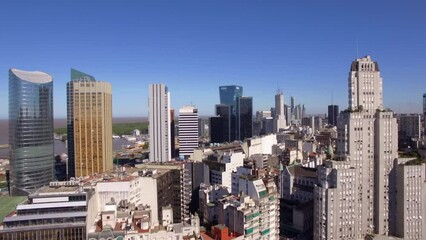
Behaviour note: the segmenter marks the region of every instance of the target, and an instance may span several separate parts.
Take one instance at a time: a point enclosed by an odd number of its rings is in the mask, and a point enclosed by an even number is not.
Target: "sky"
[[[399,113],[421,113],[422,94],[426,92],[426,25],[426,1],[289,1],[136,1],[118,0],[100,1],[84,0],[62,1],[39,1],[1,0],[0,5],[0,118],[8,118],[8,69],[13,68],[48,72],[54,79],[54,115],[57,119],[66,117],[66,84],[70,79],[70,67],[95,76],[97,80],[111,82],[113,90],[113,117],[142,117],[148,114],[148,87],[150,83],[165,83],[171,94],[171,104],[174,109],[191,104],[197,106],[200,115],[206,116],[214,114],[214,105],[219,103],[219,85],[243,85],[243,96],[253,96],[254,110],[269,110],[274,104],[274,97],[278,88],[283,91],[286,103],[290,103],[290,96],[294,96],[297,104],[305,104],[308,114],[324,114],[332,101],[343,109],[347,108],[347,84],[350,64],[358,56],[370,55],[374,61],[378,61],[383,79],[385,106]]]

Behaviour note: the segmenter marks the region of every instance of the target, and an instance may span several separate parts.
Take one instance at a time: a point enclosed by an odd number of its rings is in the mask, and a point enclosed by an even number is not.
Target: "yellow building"
[[[92,175],[113,169],[112,140],[112,88],[110,83],[97,81],[91,76],[73,69],[71,71],[71,82],[67,83],[68,121],[68,150],[69,154],[68,167],[68,177],[76,177]]]

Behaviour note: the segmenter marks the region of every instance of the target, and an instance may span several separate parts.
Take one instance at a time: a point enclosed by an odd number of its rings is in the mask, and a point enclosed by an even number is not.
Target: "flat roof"
[[[77,207],[86,206],[86,201],[77,201],[73,202],[64,202],[46,203],[28,204],[18,205],[16,208],[17,211],[22,210],[45,209],[44,208],[48,209],[53,208],[72,207]]]
[[[9,214],[15,210],[17,205],[27,199],[27,197],[19,196],[20,197],[3,196],[1,197],[0,198],[0,223],[2,223],[5,216]]]
[[[58,213],[44,214],[30,215],[12,216],[6,217],[4,218],[4,222],[9,222],[22,221],[29,220],[48,219],[64,218],[69,217],[86,217],[88,212],[84,211],[80,211],[78,212],[66,212]]]

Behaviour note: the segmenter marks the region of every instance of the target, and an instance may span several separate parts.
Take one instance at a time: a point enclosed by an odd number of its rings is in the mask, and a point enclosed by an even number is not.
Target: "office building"
[[[192,154],[194,149],[198,147],[198,109],[192,106],[186,106],[179,109],[179,154],[181,159],[186,159]]]
[[[399,114],[395,117],[397,117],[398,123],[398,132],[399,138],[420,138],[421,136],[421,115],[419,114]]]
[[[228,141],[233,141],[237,139],[238,138],[237,107],[237,99],[243,95],[243,86],[231,85],[229,86],[220,86],[219,89],[220,100],[220,104],[226,105],[230,107],[230,124],[229,128],[230,130],[229,134],[230,136],[230,140]]]
[[[213,143],[217,143],[230,142],[234,140],[231,140],[231,107],[228,105],[223,104],[219,104],[215,106],[215,108],[216,116],[211,118],[210,119],[210,136],[211,138],[210,142]]]
[[[280,129],[285,129],[287,126],[284,106],[284,96],[282,92],[283,91],[278,91],[278,92],[275,96],[275,106],[274,125],[274,132],[278,133]]]
[[[175,117],[175,113],[174,109],[170,109],[170,141],[171,157],[172,159],[176,157],[177,152],[176,145],[176,134]]]
[[[354,60],[351,65],[348,79],[349,91],[348,99],[349,109],[342,112],[337,125],[338,136],[336,150],[336,161],[330,162],[319,168],[318,181],[319,183],[315,189],[314,219],[314,239],[364,239],[368,234],[389,235],[395,232],[395,181],[393,161],[398,157],[397,138],[398,140],[397,121],[392,112],[383,108],[382,80],[377,62],[372,61],[370,56]],[[332,173],[331,177],[327,176]]]
[[[67,83],[67,103],[68,145],[69,158],[68,173],[68,178],[74,177],[87,176],[113,169],[112,140],[112,88],[111,84],[106,82],[96,81],[94,77],[71,68],[71,81]]]
[[[238,97],[237,100],[237,138],[235,139],[242,141],[253,136],[253,101],[252,97]]]
[[[3,221],[3,226],[0,230],[0,239],[8,240],[17,239],[53,239],[76,240],[82,240],[86,239],[86,218],[88,211],[88,197],[86,192],[80,187],[76,181],[70,181],[68,182],[51,182],[48,186],[44,186],[28,196],[28,200],[16,206],[16,210],[5,217]]]
[[[425,137],[426,135],[426,94],[423,94],[423,116],[424,126],[423,125],[424,132]]]
[[[231,85],[229,86],[221,86],[219,87],[220,99],[220,104],[224,104],[230,106],[231,106],[232,113],[235,114],[236,112],[237,99],[238,97],[242,97],[243,93],[243,86]]]
[[[31,192],[41,187],[49,184],[54,178],[54,157],[53,134],[53,84],[52,77],[46,73],[35,71],[34,72],[15,69],[9,69],[9,133],[10,155],[10,183],[12,195],[27,195]]]
[[[337,121],[339,113],[339,110],[338,105],[329,105],[328,108],[328,124],[334,126],[338,125],[337,124]]]
[[[149,161],[152,162],[166,162],[171,160],[171,153],[174,149],[171,149],[171,144],[170,113],[170,95],[167,87],[163,84],[150,84],[149,87],[149,150],[150,148]]]

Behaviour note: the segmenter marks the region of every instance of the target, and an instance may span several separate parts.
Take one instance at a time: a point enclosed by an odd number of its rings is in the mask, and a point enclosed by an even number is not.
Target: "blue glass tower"
[[[243,87],[241,86],[234,85],[231,85],[227,86],[220,86],[219,88],[220,100],[220,104],[227,105],[231,107],[230,111],[231,113],[229,118],[230,120],[230,126],[229,141],[233,141],[238,139],[237,122],[237,98],[242,97],[243,91]]]
[[[32,72],[15,69],[9,69],[9,133],[10,155],[10,168],[11,190],[12,195],[26,195],[42,186],[47,185],[54,179],[54,157],[53,134],[53,84],[51,75],[41,72]]]

